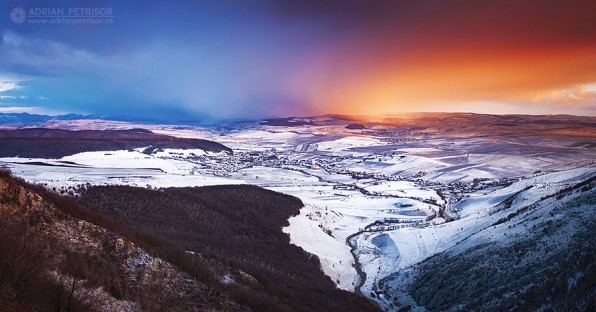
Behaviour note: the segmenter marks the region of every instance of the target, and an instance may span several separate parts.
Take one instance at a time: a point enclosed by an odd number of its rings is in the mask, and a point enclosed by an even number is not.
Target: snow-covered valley
[[[586,181],[593,181],[596,175],[595,152],[591,149],[565,147],[559,153],[556,146],[549,150],[543,146],[528,149],[545,149],[538,153],[524,153],[509,149],[517,143],[481,138],[452,139],[417,133],[405,136],[401,140],[391,139],[380,131],[356,131],[347,129],[342,125],[331,124],[319,126],[275,127],[259,125],[224,131],[200,128],[183,130],[184,137],[213,138],[232,149],[234,154],[182,149],[137,149],[80,153],[56,159],[9,157],[0,158],[0,165],[9,167],[14,174],[28,181],[47,185],[51,189],[76,196],[77,188],[87,185],[127,185],[156,188],[229,184],[251,184],[300,198],[304,204],[299,215],[291,218],[283,231],[289,234],[292,243],[319,257],[323,270],[339,288],[360,293],[387,309],[394,310],[407,303],[416,309],[423,309],[405,290],[411,282],[400,273],[411,271],[426,260],[445,252],[456,253],[484,244],[505,244],[527,235],[533,226],[557,218],[559,214],[553,212],[562,191]],[[582,191],[574,189],[563,200],[568,200],[593,191],[593,182],[588,182]],[[594,204],[587,204],[587,218],[594,218]],[[163,130],[171,134],[174,130],[165,126]],[[506,146],[496,150],[491,147]]]

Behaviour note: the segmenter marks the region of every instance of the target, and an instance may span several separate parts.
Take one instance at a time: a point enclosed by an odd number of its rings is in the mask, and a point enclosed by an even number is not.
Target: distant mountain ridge
[[[22,113],[0,113],[0,125],[10,125],[23,126],[40,125],[50,120],[66,120],[89,119],[101,119],[118,120],[118,117],[113,117],[109,118],[98,115],[67,114],[54,116],[36,114]],[[128,121],[132,119],[127,119]]]
[[[435,124],[440,121],[449,124],[469,124],[475,122],[500,126],[513,126],[521,122],[529,122],[537,124],[545,123],[578,122],[588,126],[594,126],[596,117],[592,116],[558,115],[510,115],[463,113],[438,113],[422,112],[420,113],[407,113],[382,116],[355,116],[332,114],[297,117],[284,117],[245,119],[232,119],[220,120],[208,118],[189,120],[170,120],[151,118],[142,118],[130,116],[110,116],[95,114],[66,114],[53,116],[47,115],[23,113],[0,113],[0,126],[19,128],[34,126],[43,127],[48,121],[96,120],[152,124],[163,124],[214,127],[219,127],[223,125],[227,127],[249,123],[258,122],[264,126],[285,127],[314,126],[320,125],[339,124],[349,125],[353,123],[372,124],[379,124],[399,126],[404,124],[427,123]]]

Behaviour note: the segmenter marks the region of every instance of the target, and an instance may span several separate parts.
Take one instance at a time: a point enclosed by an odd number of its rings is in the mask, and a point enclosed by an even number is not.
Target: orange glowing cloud
[[[300,81],[317,112],[340,112],[350,114],[377,114],[425,110],[444,111],[449,109],[438,104],[448,101],[513,101],[530,105],[539,101],[544,94],[596,81],[596,1],[492,1],[484,3],[468,1],[440,2],[412,5],[397,0],[370,17],[359,19],[347,13],[338,17],[338,25],[347,20],[357,23],[330,44],[325,54],[312,62],[305,80]],[[594,98],[584,94],[575,98],[574,105],[595,106]],[[557,105],[563,102],[545,99],[541,101]]]
[[[530,100],[550,90],[569,87],[587,82],[596,81],[596,48],[591,55],[582,51],[565,50],[536,53],[531,52],[511,54],[502,52],[498,54],[476,55],[461,54],[437,59],[430,57],[416,60],[406,65],[383,63],[368,69],[346,69],[339,76],[313,87],[313,96],[316,102],[330,103],[333,111],[339,110],[351,113],[378,113],[405,110],[416,110],[416,106],[444,100]]]
[[[550,103],[558,105],[571,106],[580,106],[586,103],[596,104],[596,83],[576,86],[569,88],[549,91],[538,95],[534,97],[533,101],[537,103]],[[592,108],[596,110],[596,106]]]

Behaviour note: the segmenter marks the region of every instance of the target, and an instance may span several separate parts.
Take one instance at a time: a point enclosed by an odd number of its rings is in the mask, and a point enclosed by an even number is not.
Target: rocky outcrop
[[[0,230],[7,231],[13,228],[25,228],[24,232],[42,246],[47,246],[48,262],[40,274],[51,277],[58,284],[65,282],[73,290],[73,294],[85,294],[87,306],[99,311],[236,311],[248,310],[234,303],[231,299],[168,262],[144,249],[125,237],[105,228],[74,217],[63,211],[26,185],[8,177],[1,177],[0,182]],[[22,304],[26,304],[27,300],[12,296]],[[0,253],[8,253],[8,250],[0,250]],[[63,311],[76,311],[72,308]]]

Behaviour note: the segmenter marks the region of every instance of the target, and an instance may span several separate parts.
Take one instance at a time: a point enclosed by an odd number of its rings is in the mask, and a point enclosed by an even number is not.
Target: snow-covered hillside
[[[460,212],[461,219],[439,226],[413,230],[409,229],[374,235],[364,238],[372,246],[376,237],[391,238],[391,242],[383,244],[395,246],[393,256],[378,257],[364,265],[376,281],[367,289],[373,292],[368,294],[386,306],[396,310],[402,305],[412,305],[418,310],[449,310],[466,309],[500,310],[508,306],[500,296],[510,296],[517,292],[528,293],[533,282],[516,282],[518,278],[535,278],[535,287],[544,288],[548,274],[558,274],[568,279],[565,283],[571,291],[577,281],[594,273],[594,267],[578,266],[571,275],[560,274],[559,263],[556,259],[561,253],[594,252],[593,238],[584,231],[594,232],[596,221],[596,169],[578,169],[544,175],[536,178],[523,180],[487,195],[471,197],[455,205]],[[580,239],[578,237],[592,241],[592,246],[585,250],[569,244]],[[562,308],[555,303],[544,302],[544,307]],[[384,260],[396,262],[391,265],[379,266]],[[463,283],[474,283],[479,290],[467,287]],[[527,302],[521,302],[519,306],[537,307]],[[388,249],[377,246],[377,251],[383,254]],[[450,286],[444,290],[433,283]],[[490,283],[491,276],[499,280]],[[528,276],[514,276],[520,272]]]

